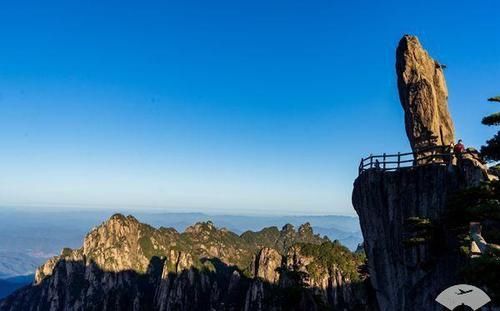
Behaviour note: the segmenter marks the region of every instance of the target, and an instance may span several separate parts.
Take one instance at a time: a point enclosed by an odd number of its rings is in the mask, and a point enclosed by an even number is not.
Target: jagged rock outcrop
[[[477,186],[483,181],[488,180],[490,181],[495,180],[499,178],[490,172],[486,163],[481,156],[478,151],[473,148],[468,148],[463,154],[462,153],[456,163],[461,169],[466,178],[473,186]]]
[[[453,123],[448,110],[448,92],[443,71],[443,66],[429,56],[415,36],[405,35],[399,43],[396,53],[396,69],[398,80],[399,97],[405,113],[405,127],[411,146],[414,151],[431,146],[442,145],[449,146],[455,139]]]
[[[278,252],[283,253],[291,246],[296,243],[303,243],[320,244],[326,241],[325,239],[314,233],[310,224],[309,223],[305,223],[296,230],[293,225],[289,224],[284,225],[280,231],[277,227],[265,228],[258,232],[254,232],[248,231],[243,233],[241,236],[244,240],[255,248],[259,248],[267,247],[276,249]]]
[[[381,311],[404,310],[443,310],[435,300],[439,293],[448,287],[457,284],[463,258],[460,254],[456,235],[448,226],[447,217],[449,217],[447,203],[452,195],[458,191],[472,186],[476,186],[488,178],[480,158],[469,150],[463,154],[441,159],[425,166],[416,160],[413,166],[390,171],[378,169],[369,169],[362,172],[355,181],[352,199],[353,205],[359,216],[364,239],[364,248],[368,261],[370,280],[375,291],[378,305]],[[422,47],[416,37],[404,36],[398,45],[396,65],[400,98],[405,112],[405,122],[407,134],[414,152],[424,147],[450,144],[454,138],[453,124],[448,111],[446,86],[441,65],[432,59]]]
[[[425,151],[427,147],[444,146],[450,146],[455,140],[454,125],[448,109],[448,92],[443,71],[444,66],[431,58],[415,36],[405,35],[400,41],[396,51],[396,69],[400,101],[404,110],[406,132],[412,149],[420,158],[430,155],[451,152],[446,148],[435,150]],[[484,162],[474,150],[468,150],[461,157],[470,160],[463,164],[479,167],[481,171],[474,169],[470,171],[480,175],[480,179],[486,178],[491,180],[495,177],[488,174],[488,169]],[[447,157],[438,156],[417,161],[418,164],[439,163],[448,161]]]
[[[244,238],[224,229],[218,229],[210,222],[195,224],[182,233],[170,228],[155,228],[141,223],[133,217],[116,214],[107,221],[88,233],[80,250],[64,249],[60,255],[49,260],[37,270],[34,284],[18,291],[0,302],[0,311],[28,310],[240,310],[315,310],[321,306],[327,306],[349,310],[360,310],[367,309],[365,278],[357,272],[357,268],[364,260],[344,247],[315,236],[308,225],[301,226],[297,232],[289,225],[275,235],[267,229],[256,233],[246,232]],[[289,252],[281,252],[272,246],[292,245]],[[256,247],[259,236],[266,236],[263,249]]]

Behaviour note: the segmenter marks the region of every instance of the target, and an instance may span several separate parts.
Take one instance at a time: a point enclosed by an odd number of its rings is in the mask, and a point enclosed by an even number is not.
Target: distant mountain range
[[[63,210],[41,211],[12,208],[0,208],[0,280],[33,273],[36,267],[52,256],[60,253],[61,249],[66,247],[75,248],[81,245],[84,236],[89,229],[100,224],[105,219],[112,215],[113,211],[99,210]],[[362,237],[359,226],[358,218],[345,216],[251,216],[229,215],[212,215],[201,213],[168,213],[135,211],[134,215],[142,222],[148,223],[155,227],[171,227],[181,232],[194,223],[204,221],[211,221],[218,227],[224,227],[237,234],[241,234],[247,230],[258,231],[265,227],[275,226],[280,228],[288,223],[297,227],[304,223],[309,222],[316,233],[322,236],[326,236],[331,240],[338,240],[350,249],[355,250],[358,244],[362,242]]]
[[[272,226],[256,231],[247,230],[240,234],[217,226],[211,221],[198,222],[181,231],[165,226],[154,227],[141,222],[131,215],[114,214],[111,218],[90,230],[79,248],[64,248],[59,255],[48,259],[35,273],[34,283],[13,293],[0,302],[0,311],[35,310],[230,310],[364,310],[371,310],[369,288],[364,267],[365,258],[363,253],[354,253],[338,242],[316,235],[308,222],[297,226],[288,223],[280,228]],[[161,222],[168,213],[155,216],[156,221]],[[245,219],[237,217],[229,220],[236,224]],[[177,222],[179,215],[175,215],[170,218]]]

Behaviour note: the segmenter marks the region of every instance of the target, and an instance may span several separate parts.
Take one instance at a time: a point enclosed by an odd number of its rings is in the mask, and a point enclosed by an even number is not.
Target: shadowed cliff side
[[[235,267],[228,266],[217,259],[206,260],[218,268],[213,271],[191,267],[175,272],[168,272],[163,258],[152,257],[147,273],[139,273],[133,270],[114,272],[103,271],[95,263],[88,265],[81,261],[62,260],[57,263],[55,274],[36,285],[19,290],[0,303],[0,310],[97,310],[253,310],[328,310],[335,308],[346,310],[369,310],[363,301],[364,297],[356,297],[359,301],[354,304],[354,299],[346,300],[346,296],[352,293],[351,289],[334,284],[343,277],[338,274],[328,281],[328,288],[305,287],[294,277],[301,274],[297,271],[281,272],[284,276],[283,284],[269,282],[263,279],[246,277]],[[365,286],[361,283],[355,286]]]
[[[364,172],[356,179],[352,198],[354,207],[359,216],[364,238],[364,246],[367,258],[370,277],[381,310],[441,310],[434,300],[439,293],[446,288],[457,283],[458,271],[463,259],[458,253],[458,245],[453,233],[449,231],[445,224],[447,201],[449,196],[459,190],[476,184],[467,180],[458,166],[431,165],[404,169],[393,172],[372,169]]]

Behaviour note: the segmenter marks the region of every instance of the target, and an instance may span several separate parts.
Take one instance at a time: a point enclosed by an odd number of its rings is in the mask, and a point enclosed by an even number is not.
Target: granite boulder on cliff
[[[448,110],[448,93],[442,65],[429,56],[415,36],[405,35],[400,41],[396,53],[396,68],[398,80],[399,97],[405,113],[405,127],[412,149],[417,151],[423,148],[441,145],[447,146],[454,142],[455,137],[453,121]]]

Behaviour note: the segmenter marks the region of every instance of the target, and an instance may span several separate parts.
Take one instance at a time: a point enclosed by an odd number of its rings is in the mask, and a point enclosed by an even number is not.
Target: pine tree
[[[494,96],[496,97],[492,97],[487,100],[489,101],[496,102],[500,102],[500,96]]]
[[[481,147],[481,153],[485,160],[492,162],[496,161],[500,161],[500,130],[491,139],[486,141],[486,145]],[[500,126],[500,112],[497,112],[483,118],[481,123],[488,126]],[[500,96],[496,96],[488,99],[488,101],[495,102],[500,102]]]
[[[482,124],[490,126],[496,126],[500,125],[500,112],[497,112],[483,118],[482,120]]]

